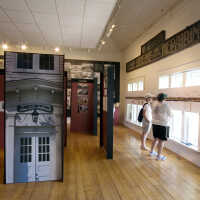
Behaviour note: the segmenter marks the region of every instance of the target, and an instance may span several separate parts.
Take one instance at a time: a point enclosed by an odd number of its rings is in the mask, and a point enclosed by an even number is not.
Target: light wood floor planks
[[[65,149],[64,172],[64,183],[58,182],[49,182],[18,184],[13,184],[5,185],[0,182],[0,200],[88,200],[175,200],[200,200],[200,168],[183,159],[170,151],[164,151],[168,158],[165,162],[157,161],[153,158],[149,157],[147,152],[141,151],[139,147],[139,140],[138,135],[131,130],[121,126],[115,127],[114,146],[114,160],[106,160],[104,150],[99,148],[99,139],[97,137],[82,133],[70,133],[68,137],[68,148]],[[0,177],[2,181],[2,152],[0,155]]]

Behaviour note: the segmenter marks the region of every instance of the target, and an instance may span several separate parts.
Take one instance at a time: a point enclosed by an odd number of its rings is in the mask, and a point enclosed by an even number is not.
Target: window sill
[[[142,128],[143,127],[137,124],[132,121],[130,121],[126,120],[126,122],[131,124],[132,125]]]
[[[196,152],[200,152],[200,151],[197,147],[193,146],[194,145],[189,146],[183,143],[178,140],[169,138],[169,140],[178,144],[182,146],[187,148]]]

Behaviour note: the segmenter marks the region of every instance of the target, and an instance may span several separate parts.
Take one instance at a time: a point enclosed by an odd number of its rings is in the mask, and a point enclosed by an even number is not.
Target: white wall
[[[123,53],[122,65],[121,72],[121,84],[120,91],[121,113],[120,118],[122,122],[125,122],[125,115],[126,101],[125,96],[144,96],[145,93],[150,92],[155,95],[160,92],[158,89],[158,77],[159,75],[168,71],[172,71],[175,72],[184,69],[189,69],[197,67],[200,67],[200,44],[193,46],[173,55],[167,57],[159,61],[146,66],[140,69],[127,73],[126,72],[126,63],[131,60],[140,55],[141,50],[141,46],[149,40],[156,35],[162,30],[166,30],[166,39],[173,35],[182,30],[187,26],[192,24],[200,19],[200,14],[199,10],[200,6],[200,0],[184,0],[174,8],[171,10],[154,25],[146,32],[126,49]],[[194,97],[200,97],[200,87],[194,87],[196,88],[184,89],[164,90],[169,96]],[[145,83],[143,92],[133,92],[130,94],[127,93],[127,86],[128,82],[139,77],[143,77]],[[180,154],[188,159],[192,160],[192,161],[200,166],[199,159],[200,161],[200,154],[193,151],[189,153],[189,149],[186,153]],[[169,148],[178,153],[185,151],[185,148],[169,145]]]

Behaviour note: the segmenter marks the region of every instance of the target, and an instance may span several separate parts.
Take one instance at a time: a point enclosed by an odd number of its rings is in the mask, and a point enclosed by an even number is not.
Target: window
[[[184,134],[183,143],[189,146],[193,145],[194,147],[198,147],[198,143],[199,127],[199,113],[189,112],[185,112],[184,115],[185,118],[184,123]]]
[[[171,123],[170,134],[170,138],[173,139],[177,140],[181,142],[182,136],[182,111],[180,110],[172,110],[172,118]]]
[[[144,86],[143,81],[139,81],[138,84],[138,91],[143,91],[144,90]]]
[[[127,121],[131,121],[132,119],[132,105],[131,104],[127,104]]]
[[[40,70],[54,70],[54,55],[52,55],[40,54]]]
[[[171,77],[171,88],[178,88],[183,86],[183,73],[175,73],[177,74],[172,74]]]
[[[191,112],[185,112],[181,110],[172,110],[172,116],[170,132],[170,139],[175,140],[190,147],[198,148],[199,150],[199,145],[200,145],[198,141],[199,139],[199,113]]]
[[[138,105],[134,104],[132,106],[132,120],[133,122],[137,122],[137,106]]]
[[[143,80],[138,80],[140,81],[131,82],[133,83],[128,83],[128,89],[129,93],[131,91],[143,91],[144,89],[144,84]]]
[[[128,90],[129,92],[132,91],[132,84],[130,82],[128,85]]]
[[[137,82],[134,82],[132,85],[132,91],[137,91]]]
[[[22,69],[32,69],[33,65],[33,54],[29,53],[18,53],[17,56],[17,68]]]
[[[169,75],[163,75],[165,76],[160,76],[159,79],[159,89],[164,89],[169,88]]]
[[[186,77],[185,86],[195,86],[200,85],[200,70],[194,70],[192,71],[186,72]]]
[[[132,104],[127,104],[127,121],[139,126],[142,126],[142,123],[138,122],[138,120],[137,120],[139,112],[142,107],[142,105]]]

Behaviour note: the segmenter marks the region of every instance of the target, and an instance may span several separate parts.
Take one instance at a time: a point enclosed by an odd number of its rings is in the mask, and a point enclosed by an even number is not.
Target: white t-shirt
[[[152,112],[151,105],[149,104],[145,104],[144,107],[144,109],[143,109],[146,115],[147,118],[151,123],[152,119]],[[144,120],[145,120],[144,116],[143,119]]]
[[[157,102],[153,107],[153,119],[152,123],[158,125],[165,126],[169,126],[170,118],[172,114],[171,115],[171,110],[169,106],[164,101],[163,103]]]

